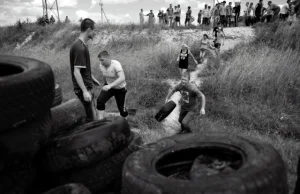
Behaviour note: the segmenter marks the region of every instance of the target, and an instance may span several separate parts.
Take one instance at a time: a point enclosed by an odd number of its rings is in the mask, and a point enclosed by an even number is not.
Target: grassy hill
[[[295,179],[297,157],[300,152],[300,115],[299,111],[300,93],[300,23],[291,25],[286,23],[259,24],[255,26],[256,36],[251,42],[241,43],[221,55],[221,66],[204,78],[203,91],[207,99],[207,115],[195,120],[193,131],[227,131],[262,139],[270,143],[278,149],[285,161],[288,168],[289,178],[292,191]],[[113,58],[120,61],[124,69],[128,86],[127,106],[138,109],[138,114],[129,120],[133,127],[141,129],[142,135],[147,142],[155,140],[166,135],[162,125],[152,117],[163,103],[169,87],[163,80],[168,79],[179,79],[179,73],[176,63],[176,58],[182,42],[186,42],[192,49],[193,55],[198,56],[199,48],[200,32],[207,29],[187,29],[181,28],[175,31],[166,28],[131,25],[120,26],[116,25],[97,26],[97,36],[93,43],[89,43],[93,73],[97,79],[102,80],[98,68],[97,54],[102,50],[108,50]],[[69,64],[69,47],[79,34],[79,25],[58,24],[45,27],[40,27],[31,24],[27,25],[0,28],[0,49],[3,54],[17,55],[35,58],[46,62],[52,66],[57,81],[62,87],[65,101],[76,96],[73,94]],[[17,42],[21,43],[31,32],[35,32],[31,40],[19,50],[15,49]],[[109,102],[108,111],[118,111],[113,98]],[[187,37],[187,33],[195,37],[194,39]]]

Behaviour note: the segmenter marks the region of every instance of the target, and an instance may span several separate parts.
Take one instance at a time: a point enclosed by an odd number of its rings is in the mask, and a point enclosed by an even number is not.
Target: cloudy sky
[[[192,7],[194,18],[199,11],[199,9],[203,9],[205,3],[212,4],[214,0],[102,0],[104,4],[104,10],[106,15],[110,22],[119,23],[138,22],[140,9],[143,8],[146,15],[151,8],[157,16],[159,8],[165,10],[171,2],[173,5],[180,4],[183,11],[183,17],[188,5]],[[32,21],[36,21],[37,16],[41,16],[43,13],[42,4],[42,0],[0,0],[0,26],[14,24],[20,18],[22,22],[27,18]],[[77,22],[80,17],[89,17],[98,22],[101,20],[101,10],[99,4],[100,0],[57,0],[59,6],[60,18],[63,19],[67,16],[70,18],[71,22]],[[285,3],[285,0],[273,0],[274,3],[281,5]],[[232,2],[237,1],[241,1],[243,6],[247,0],[232,0]],[[47,0],[49,5],[52,5],[55,0]],[[252,0],[255,4],[259,0]],[[265,4],[268,0],[264,0]]]

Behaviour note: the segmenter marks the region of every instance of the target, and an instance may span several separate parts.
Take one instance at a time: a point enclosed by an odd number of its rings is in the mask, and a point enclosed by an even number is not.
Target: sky
[[[102,0],[104,11],[110,23],[139,23],[139,15],[140,9],[144,9],[145,14],[149,13],[149,10],[152,9],[156,17],[159,9],[166,10],[170,4],[176,5],[180,3],[182,11],[182,18],[185,17],[185,11],[187,10],[187,6],[191,6],[192,10],[192,15],[196,18],[200,9],[203,9],[204,4],[212,5],[214,0]],[[43,15],[42,0],[0,0],[0,26],[4,26],[16,23],[17,20],[25,21],[28,17],[29,21],[35,22],[37,17]],[[78,22],[79,19],[88,17],[92,19],[96,22],[101,22],[101,8],[99,4],[100,0],[57,0],[58,3],[60,19],[64,20],[67,15],[72,22]],[[230,0],[233,2],[237,1],[241,2],[242,9],[247,1],[257,4],[258,0]],[[273,0],[274,3],[281,5],[285,3],[285,0]],[[47,0],[48,4],[52,5],[55,0]],[[50,11],[49,15],[56,15]],[[265,5],[268,0],[264,0]],[[183,24],[183,19],[181,19]],[[145,19],[147,19],[146,15]]]

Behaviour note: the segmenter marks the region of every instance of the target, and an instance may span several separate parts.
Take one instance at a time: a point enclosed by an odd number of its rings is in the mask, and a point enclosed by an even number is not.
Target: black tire
[[[8,131],[2,132],[0,136],[0,143],[2,146],[2,152],[0,152],[0,163],[10,165],[11,161],[7,157],[12,154],[25,154],[32,158],[33,158],[38,151],[46,144],[51,133],[52,127],[52,123],[51,114],[49,110],[41,116],[35,118],[28,123],[25,124],[16,129]],[[5,153],[8,156],[4,156]]]
[[[1,125],[0,132],[14,128],[16,128],[25,123],[31,120],[35,117],[43,114],[51,108],[54,96],[54,76],[51,67],[46,63],[33,59],[23,57],[11,56],[6,56],[2,55],[0,59],[0,121]]]
[[[5,148],[4,150],[2,145],[0,145],[1,160],[0,163],[0,193],[3,194],[27,194],[31,188],[33,184],[36,174],[36,169],[32,159],[32,155],[22,154],[15,154],[17,153],[12,154],[8,154],[6,149]],[[4,156],[6,161],[2,161]],[[9,161],[9,163],[1,163],[8,161]]]
[[[52,118],[53,122],[53,128],[51,136],[54,137],[60,134],[60,133],[68,131],[73,128],[77,125],[83,123],[85,119],[86,115],[85,110],[80,100],[76,99],[72,99],[62,104],[51,109]]]
[[[139,145],[143,144],[140,136],[133,132],[130,138],[131,140],[130,145],[112,156],[101,162],[96,163],[80,169],[76,169],[57,175],[57,178],[60,179],[60,184],[65,183],[76,182],[84,184],[88,188],[89,188],[92,193],[109,192],[118,192],[121,188],[122,172],[122,168],[125,161],[128,156],[139,149]]]
[[[84,185],[76,183],[71,183],[69,184],[63,185],[50,190],[42,194],[91,194],[90,192]]]
[[[300,194],[300,156],[299,156],[297,168],[297,178],[295,186],[295,189],[293,194]]]
[[[166,118],[175,108],[176,107],[176,103],[175,102],[171,100],[171,101],[168,102],[156,113],[155,118],[158,122],[160,122]]]
[[[61,87],[59,86],[61,85],[56,84],[55,87],[55,94],[54,99],[52,105],[51,109],[52,108],[55,107],[61,104],[63,100],[62,91]]]
[[[59,172],[63,170],[71,169],[81,167],[88,165],[92,163],[101,161],[107,158],[120,150],[125,147],[130,143],[129,138],[131,133],[129,124],[125,118],[121,117],[117,117],[112,120],[105,119],[97,121],[90,122],[76,128],[70,134],[59,137],[53,140],[48,144],[46,149],[45,164],[45,168],[52,172]]]
[[[155,144],[147,146],[148,148],[137,151],[127,158],[123,167],[122,194],[140,194],[138,193],[149,194],[161,193],[168,194],[190,194],[203,194],[223,194],[227,193],[234,194],[288,194],[287,174],[283,160],[275,148],[268,144],[231,134],[221,133],[190,133],[192,134],[176,135],[159,141]],[[214,157],[228,157],[240,162],[235,171],[227,174],[222,174],[203,177],[193,181],[176,179],[167,177],[173,174],[181,168],[187,170],[191,169],[193,162],[200,154],[214,155]]]

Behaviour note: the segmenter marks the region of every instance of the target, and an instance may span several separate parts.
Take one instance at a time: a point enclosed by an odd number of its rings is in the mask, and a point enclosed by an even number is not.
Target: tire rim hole
[[[21,73],[24,71],[22,68],[14,65],[6,64],[0,64],[0,77],[9,76]]]
[[[170,178],[186,180],[191,180],[191,170],[196,173],[199,178],[205,176],[211,176],[216,175],[222,173],[229,173],[237,170],[242,166],[243,162],[243,158],[242,153],[233,149],[224,148],[220,147],[214,147],[208,146],[206,147],[198,147],[178,150],[171,153],[165,155],[157,161],[155,167],[158,173],[166,177]],[[196,164],[196,172],[194,170]]]

